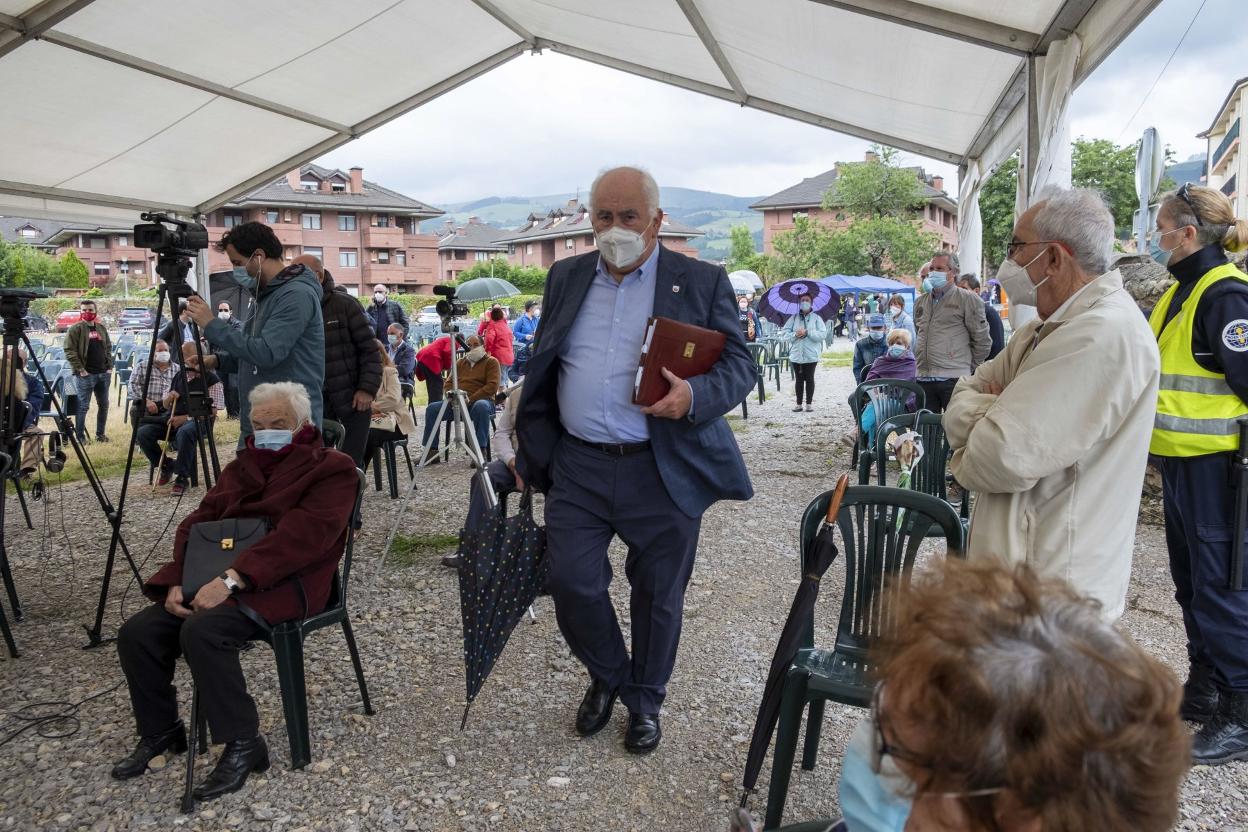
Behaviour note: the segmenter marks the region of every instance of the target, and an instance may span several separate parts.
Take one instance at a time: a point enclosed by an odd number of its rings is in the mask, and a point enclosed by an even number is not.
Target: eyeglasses
[[[1187,204],[1196,220],[1197,226],[1203,226],[1203,222],[1195,206],[1189,196],[1190,192],[1191,183],[1186,183],[1177,191],[1176,196],[1181,199]]]
[[[1062,241],[1052,240],[1036,240],[1034,241],[1012,241],[1006,244],[1005,251],[1005,258],[1010,259],[1016,250],[1025,246],[1036,244],[1051,244],[1060,245],[1068,248],[1067,244]]]

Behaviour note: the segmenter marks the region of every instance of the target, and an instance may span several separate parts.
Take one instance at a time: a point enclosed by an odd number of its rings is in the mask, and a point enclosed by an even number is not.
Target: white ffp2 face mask
[[[1003,261],[997,272],[997,278],[1011,303],[1033,306],[1037,306],[1038,288],[1048,281],[1051,276],[1046,278],[1039,283],[1034,284],[1026,270],[1046,252],[1042,251],[1024,266],[1018,264],[1008,257]]]
[[[636,265],[641,258],[646,248],[646,242],[643,234],[617,226],[613,226],[602,234],[596,234],[596,243],[600,254],[609,264],[618,269]]]

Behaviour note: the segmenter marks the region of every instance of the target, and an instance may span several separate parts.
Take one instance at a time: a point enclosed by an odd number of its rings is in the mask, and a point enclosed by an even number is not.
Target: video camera
[[[159,212],[145,212],[139,216],[148,223],[134,225],[135,246],[152,250],[158,255],[156,272],[164,280],[170,298],[184,299],[195,293],[186,280],[197,251],[208,248],[209,242],[208,232],[202,224],[175,218]]]
[[[12,343],[16,343],[26,326],[30,300],[51,296],[49,292],[41,290],[34,290],[11,288],[0,288],[0,318],[3,322],[3,331],[9,335]]]
[[[468,306],[456,298],[456,286],[437,285],[433,289],[434,294],[444,297],[436,303],[435,309],[442,322],[442,332],[449,333],[456,331],[451,321],[456,317],[463,317],[469,314]]]

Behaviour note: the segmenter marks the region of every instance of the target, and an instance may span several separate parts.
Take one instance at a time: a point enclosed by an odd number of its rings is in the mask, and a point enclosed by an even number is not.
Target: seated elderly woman
[[[1013,570],[993,562],[971,565],[958,561],[937,574],[919,578],[897,598],[898,629],[878,654],[878,682],[871,716],[861,722],[850,741],[841,770],[840,803],[850,830],[960,830],[1014,832],[1093,830],[1100,832],[1161,832],[1175,824],[1180,783],[1189,763],[1190,739],[1179,718],[1180,687],[1173,674],[1102,617],[1098,602],[1078,596],[1065,582],[1039,578],[1022,564]]]
[[[118,653],[128,684],[140,739],[136,749],[112,768],[113,777],[124,780],[143,774],[152,758],[169,750],[184,752],[187,743],[172,684],[176,657],[186,656],[214,742],[226,745],[213,771],[194,793],[202,801],[242,788],[251,771],[264,771],[270,763],[255,704],[248,692],[238,656],[242,646],[261,631],[257,616],[270,625],[315,614],[324,608],[344,545],[359,478],[351,457],[323,446],[319,431],[310,422],[311,405],[303,385],[281,381],[258,385],[249,394],[253,433],[197,508],[180,523],[175,537],[172,560],[145,582],[144,593],[156,603],[127,620],[118,634]],[[188,606],[183,596],[183,567],[189,533],[196,523],[228,518],[268,518],[271,530],[261,540],[239,554],[229,569],[199,589]]]

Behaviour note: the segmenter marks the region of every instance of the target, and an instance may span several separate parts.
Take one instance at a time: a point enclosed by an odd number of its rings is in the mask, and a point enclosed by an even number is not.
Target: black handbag
[[[232,565],[238,556],[265,537],[271,529],[269,518],[251,518],[241,517],[212,521],[203,521],[195,524],[190,528],[184,554],[183,567],[183,603],[188,606],[196,592],[207,583],[216,579]]]

